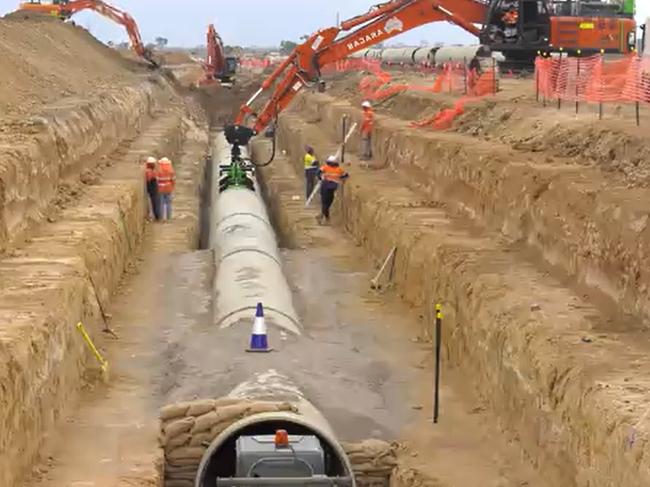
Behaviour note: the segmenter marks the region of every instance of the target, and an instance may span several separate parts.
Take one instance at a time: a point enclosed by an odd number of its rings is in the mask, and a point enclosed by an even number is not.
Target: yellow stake
[[[88,346],[95,356],[99,363],[103,372],[106,372],[108,367],[108,362],[105,360],[97,349],[81,322],[79,322],[76,326],[77,329],[81,334]]]

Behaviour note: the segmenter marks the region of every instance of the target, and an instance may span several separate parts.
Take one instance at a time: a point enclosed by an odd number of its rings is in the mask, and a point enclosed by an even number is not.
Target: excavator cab
[[[491,0],[484,25],[480,38],[481,42],[490,46],[493,51],[502,51],[510,61],[526,61],[534,58],[537,52],[563,51],[572,54],[585,54],[601,52],[624,53],[634,52],[636,40],[636,25],[634,19],[634,0],[622,0],[615,2],[600,0],[577,1],[573,0]]]

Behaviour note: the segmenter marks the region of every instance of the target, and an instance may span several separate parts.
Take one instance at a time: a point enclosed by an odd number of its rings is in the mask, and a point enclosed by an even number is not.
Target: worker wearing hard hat
[[[362,143],[361,152],[361,160],[368,160],[372,158],[372,135],[374,127],[374,112],[371,103],[367,101],[362,102],[363,118],[361,129],[361,139]]]
[[[337,159],[335,156],[329,156],[325,164],[320,167],[318,173],[318,177],[321,181],[321,214],[318,218],[319,223],[329,223],[330,217],[330,209],[334,201],[336,191],[341,183],[348,177],[348,174],[341,168]]]
[[[157,175],[158,191],[160,195],[161,211],[161,218],[167,220],[171,220],[172,214],[172,194],[175,188],[175,173],[170,159],[164,157],[158,161],[158,168]]]
[[[305,146],[305,153],[303,161],[304,162],[305,180],[305,197],[307,201],[312,192],[314,188],[316,177],[318,173],[319,167],[319,163],[317,159],[314,154],[314,149],[310,146]]]
[[[148,157],[145,166],[145,175],[146,189],[149,201],[149,218],[153,217],[156,221],[160,219],[160,199],[158,190],[158,186],[156,170],[157,159],[153,157]]]

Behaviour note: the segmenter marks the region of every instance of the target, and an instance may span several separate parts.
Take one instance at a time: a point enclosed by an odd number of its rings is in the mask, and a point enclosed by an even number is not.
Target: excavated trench
[[[183,186],[190,216],[165,245],[175,249],[210,249],[172,256],[161,297],[168,299],[152,316],[158,328],[151,346],[156,362],[137,362],[137,367],[155,367],[153,391],[155,406],[202,397],[219,397],[259,373],[274,371],[292,378],[346,441],[375,436],[397,440],[409,426],[421,427],[422,386],[430,377],[414,369],[430,369],[430,349],[399,343],[413,328],[401,305],[422,316],[424,336],[430,333],[433,304],[442,300],[445,311],[445,366],[471,390],[479,412],[455,413],[459,429],[445,430],[465,452],[454,468],[443,465],[455,450],[442,448],[430,462],[444,479],[430,472],[425,479],[402,462],[393,478],[393,485],[470,485],[463,462],[486,458],[486,450],[502,449],[506,458],[515,458],[501,432],[538,474],[504,472],[499,463],[476,470],[484,478],[504,476],[502,485],[539,481],[569,487],[623,485],[630,487],[650,485],[643,375],[646,367],[645,328],[614,316],[617,308],[646,315],[645,287],[633,288],[627,279],[646,260],[642,241],[635,259],[623,244],[639,225],[622,225],[605,231],[609,210],[604,195],[586,237],[570,232],[588,211],[558,205],[562,195],[584,190],[573,168],[562,169],[563,179],[545,168],[508,160],[509,154],[480,143],[468,150],[468,140],[454,134],[418,134],[392,119],[380,119],[375,142],[377,170],[361,169],[350,154],[352,177],[338,196],[333,220],[356,242],[357,252],[331,232],[315,225],[311,210],[304,210],[300,183],[302,149],[307,144],[335,152],[341,115],[360,116],[348,103],[320,94],[305,93],[280,120],[279,143],[286,154],[274,164],[292,164],[295,179],[268,167],[258,177],[283,248],[264,252],[286,275],[296,309],[288,314],[292,326],[272,327],[269,338],[278,352],[251,360],[241,349],[249,340],[248,304],[237,308],[237,322],[221,327],[213,319],[237,298],[231,292],[250,269],[241,260],[219,281],[219,269],[229,256],[251,250],[252,240],[275,244],[272,229],[257,200],[240,210],[238,200],[216,202],[219,124],[232,115],[238,95],[227,101],[223,93],[202,99],[212,129],[185,104],[161,78],[153,76],[137,88],[117,90],[83,104],[58,103],[27,123],[33,136],[3,151],[0,233],[2,288],[0,299],[0,425],[0,485],[15,485],[33,464],[46,437],[73,408],[94,361],[73,326],[81,321],[101,347],[109,303],[143,241],[147,208],[140,163],[142,156],[166,154],[175,160],[190,140],[188,178],[200,187]],[[398,303],[391,307],[360,289],[367,281],[366,259],[382,262],[393,246],[398,247],[390,295]],[[468,440],[489,422],[492,441],[478,448]],[[635,222],[635,205],[619,205],[618,219]],[[624,268],[625,278],[616,282],[603,263]],[[265,159],[264,141],[252,145],[254,157]],[[244,227],[243,245],[227,240]],[[212,158],[206,157],[205,133],[213,147]],[[227,243],[216,245],[213,238],[221,231]],[[162,476],[142,482],[163,483]],[[285,295],[278,307],[288,307]]]
[[[595,269],[618,234],[635,229],[618,226],[600,231],[599,220],[609,210],[597,211],[587,236],[571,233],[572,222],[582,218],[580,207],[559,205],[582,187],[574,177],[558,178],[553,172],[557,167],[543,167],[505,159],[498,149],[449,134],[429,134],[405,128],[403,122],[380,117],[375,143],[377,170],[360,170],[353,155],[350,161],[351,178],[339,195],[335,220],[379,263],[394,246],[398,247],[393,286],[403,301],[431,317],[433,304],[441,299],[445,308],[445,361],[469,383],[501,429],[522,448],[525,456],[549,482],[565,486],[647,485],[650,479],[645,432],[647,411],[642,380],[647,334],[637,319],[619,316],[614,306],[638,310],[644,307],[627,300],[632,294],[613,291],[613,273]],[[302,172],[301,159],[304,144],[315,146],[321,155],[335,151],[342,115],[359,118],[358,109],[326,95],[306,93],[300,96],[293,110],[280,118],[279,140],[297,174]],[[271,190],[282,195],[283,183],[269,175]],[[579,245],[600,246],[600,253],[581,253]],[[618,246],[617,255],[624,259],[630,247]],[[615,306],[601,295],[619,296]],[[571,167],[559,174],[573,175]],[[614,198],[613,193],[598,198]]]

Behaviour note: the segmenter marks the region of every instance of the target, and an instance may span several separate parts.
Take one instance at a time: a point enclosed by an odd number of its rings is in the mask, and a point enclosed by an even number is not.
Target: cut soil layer
[[[470,381],[506,431],[521,445],[527,457],[550,481],[563,486],[649,485],[650,463],[647,459],[647,401],[650,387],[641,378],[647,376],[648,332],[610,315],[544,263],[530,255],[525,245],[512,242],[509,222],[519,222],[526,211],[550,245],[565,246],[580,218],[570,211],[557,215],[556,205],[574,193],[576,202],[580,201],[576,178],[553,178],[545,208],[532,195],[549,176],[550,167],[540,168],[531,163],[513,162],[495,149],[448,134],[427,134],[405,129],[403,123],[380,117],[375,142],[378,164],[398,170],[366,171],[353,167],[351,179],[339,195],[340,203],[336,217],[378,262],[384,259],[394,244],[398,249],[394,280],[398,292],[406,302],[430,317],[432,304],[441,299],[445,302],[446,357]],[[278,137],[298,171],[302,171],[301,158],[304,144],[314,145],[320,156],[333,149],[343,112],[358,118],[359,112],[327,96],[306,94],[297,102],[298,113],[286,114],[281,120]],[[567,219],[561,226],[567,234],[554,235],[555,226],[540,223],[547,213],[549,219]],[[562,169],[560,175],[573,171]]]
[[[140,162],[143,155],[163,151],[173,157],[180,147],[184,130],[181,111],[172,109],[152,123],[120,156],[107,160],[106,167],[74,205],[60,212],[58,221],[43,225],[27,243],[0,261],[1,286],[0,309],[0,412],[0,450],[4,452],[0,459],[0,485],[13,485],[26,471],[34,460],[45,437],[61,415],[74,403],[78,392],[83,385],[87,359],[93,361],[74,325],[82,321],[95,340],[103,326],[102,317],[124,271],[140,244],[147,210]],[[74,145],[74,140],[67,140],[67,144]]]

